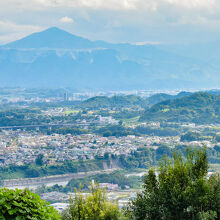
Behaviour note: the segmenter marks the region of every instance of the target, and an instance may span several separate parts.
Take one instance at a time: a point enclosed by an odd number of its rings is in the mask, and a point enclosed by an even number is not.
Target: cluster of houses
[[[114,155],[127,155],[141,147],[157,148],[157,144],[167,144],[172,147],[178,144],[184,144],[180,142],[180,137],[169,137],[147,136],[131,136],[133,135],[122,137],[104,137],[93,134],[78,135],[74,136],[70,134],[65,135],[57,134],[46,135],[39,132],[17,131],[9,130],[0,132],[0,166],[17,165],[22,165],[34,163],[39,154],[43,154],[45,164],[54,164],[70,160],[88,160],[103,156],[107,153]],[[205,143],[197,141],[193,144],[200,145],[204,145],[211,147],[211,143],[207,141]]]

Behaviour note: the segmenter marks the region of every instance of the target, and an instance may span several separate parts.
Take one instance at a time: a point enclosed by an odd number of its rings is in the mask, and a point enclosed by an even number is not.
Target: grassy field
[[[65,116],[66,115],[72,114],[76,114],[80,111],[78,110],[71,110],[67,111],[64,111]]]
[[[142,123],[139,122],[139,120],[140,116],[138,116],[133,118],[127,119],[123,119],[123,125],[128,127],[131,126],[136,126]]]

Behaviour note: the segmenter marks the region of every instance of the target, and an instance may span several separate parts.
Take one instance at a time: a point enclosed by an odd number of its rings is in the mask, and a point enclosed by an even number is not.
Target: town
[[[99,135],[91,134],[74,135],[68,134],[65,135],[61,134],[53,134],[49,135],[34,131],[24,131],[20,129],[16,130],[3,130],[0,134],[0,166],[5,166],[14,165],[21,166],[27,164],[34,163],[39,154],[44,154],[44,162],[47,164],[54,164],[70,160],[92,160],[99,156],[103,156],[107,153],[114,155],[129,155],[130,153],[135,151],[139,148],[145,147],[154,149],[158,146],[164,144],[174,147],[177,145],[188,145],[214,147],[216,143],[214,143],[210,140],[206,140],[187,142],[181,142],[179,136],[170,137],[148,136],[138,136],[130,135],[122,137],[116,137],[112,136],[108,137],[104,137]]]

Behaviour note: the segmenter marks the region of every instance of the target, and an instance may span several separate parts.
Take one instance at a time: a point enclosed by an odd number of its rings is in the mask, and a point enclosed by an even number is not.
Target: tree
[[[188,149],[186,151],[186,156],[185,158],[178,153],[174,154],[172,159],[164,158],[161,162],[157,176],[155,170],[151,169],[145,177],[143,186],[144,188],[142,192],[137,195],[137,198],[131,201],[127,210],[127,215],[132,219],[143,220],[141,219],[152,220],[185,220],[192,219],[197,220],[204,219],[220,219],[220,175],[214,175],[207,179],[208,163],[206,148],[199,149]]]
[[[1,188],[4,184],[4,181],[2,177],[0,175],[0,186]]]
[[[195,132],[189,132],[181,136],[180,142],[181,140],[181,142],[188,141],[186,142],[191,141],[195,141],[200,140],[201,136],[199,133]]]
[[[56,220],[60,219],[60,217],[58,213],[54,208],[44,201],[40,199],[38,195],[33,193],[27,189],[23,190],[15,189],[16,190],[11,190],[4,188],[0,190],[0,219],[3,220],[26,220],[30,219],[43,220]]]
[[[36,161],[35,161],[37,165],[42,166],[43,164],[43,158],[44,158],[43,154],[39,154],[36,159]]]
[[[93,184],[92,182],[91,187],[91,193],[87,196],[83,196],[82,192],[80,191],[76,191],[75,189],[75,202],[71,197],[69,206],[64,212],[62,216],[62,220],[83,220],[87,219],[92,220],[117,220],[122,218],[122,216],[119,210],[117,205],[107,201],[105,191],[99,188],[98,184]]]

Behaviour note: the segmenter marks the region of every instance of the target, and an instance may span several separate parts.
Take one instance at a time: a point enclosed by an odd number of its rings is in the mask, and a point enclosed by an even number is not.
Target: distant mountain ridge
[[[114,107],[118,108],[129,107],[136,107],[147,108],[166,100],[171,100],[188,96],[192,95],[194,93],[186,92],[181,92],[176,95],[171,95],[164,93],[159,93],[151,96],[147,98],[143,98],[139,96],[135,95],[116,95],[111,97],[103,96],[96,96],[88,99],[84,101],[80,104],[80,107],[85,108],[95,109],[96,108],[110,108]]]
[[[164,93],[159,93],[151,96],[147,99],[150,105],[153,105],[163,101],[168,100],[180,98],[185,96],[193,94],[190,92],[181,92],[176,95],[171,95]]]
[[[52,27],[42,32],[34,33],[24,38],[8,44],[2,46],[2,48],[25,49],[31,49],[33,48],[37,49],[41,48],[56,49],[86,49],[100,47],[102,43],[101,41],[99,42],[93,42],[85,38],[73,35],[63,30],[61,30],[55,27]],[[103,45],[104,47],[104,41],[103,43],[102,47]]]
[[[2,87],[6,86],[35,87],[50,87],[54,88],[61,87],[70,87],[79,90],[120,90],[143,89],[164,89],[214,87],[218,87],[220,80],[218,76],[220,68],[190,57],[178,55],[174,53],[154,45],[113,44],[102,41],[91,41],[85,38],[79,37],[57,28],[53,27],[41,32],[32,34],[24,38],[0,47],[0,78]]]
[[[138,96],[133,95],[121,96],[117,95],[117,96],[108,97],[104,96],[97,96],[84,101],[80,104],[80,107],[85,108],[89,108],[93,109],[98,108],[117,108],[136,107],[147,107],[148,105],[148,104],[147,100]]]
[[[220,90],[215,91],[197,92],[196,93],[182,92],[176,95],[161,94],[157,94],[147,98],[142,98],[138,96],[133,95],[123,96],[119,95],[110,97],[103,96],[99,96],[88,99],[78,105],[82,108],[90,109],[111,108],[139,108],[145,108],[143,115],[140,110],[140,121],[167,122],[171,122],[192,123],[201,124],[220,123]]]

